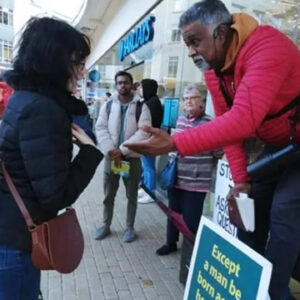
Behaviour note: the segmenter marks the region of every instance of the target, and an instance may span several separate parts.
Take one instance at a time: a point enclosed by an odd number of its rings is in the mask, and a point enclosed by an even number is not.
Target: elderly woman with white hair
[[[212,176],[214,157],[214,152],[209,151],[194,155],[182,157],[178,155],[177,166],[177,176],[175,184],[168,192],[169,207],[173,210],[182,214],[184,220],[191,232],[196,233],[203,209],[203,204],[206,194],[210,189]],[[178,118],[175,131],[176,133],[199,125],[210,121],[211,119],[205,112],[205,107],[206,89],[203,85],[191,84],[184,89],[184,114]],[[171,253],[177,251],[177,243],[179,236],[179,232],[170,219],[167,220],[167,234],[166,243],[155,252],[159,255],[166,255]],[[173,151],[170,155],[174,155]]]

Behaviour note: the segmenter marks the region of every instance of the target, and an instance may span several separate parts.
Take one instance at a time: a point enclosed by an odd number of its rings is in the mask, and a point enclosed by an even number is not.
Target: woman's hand
[[[251,184],[249,183],[239,183],[241,184],[237,184],[232,188],[231,188],[227,196],[226,197],[227,200],[232,197],[238,197],[239,195],[239,193],[246,193],[248,195],[250,194],[251,188]]]
[[[72,127],[71,128],[72,130],[73,142],[79,146],[84,145],[89,145],[96,146],[92,139],[86,134],[84,130],[74,123],[72,123]]]
[[[176,150],[176,148],[174,144],[171,136],[166,132],[157,128],[149,127],[150,126],[145,126],[141,129],[144,131],[151,134],[151,138],[138,142],[124,143],[124,146],[127,147],[133,151],[137,152],[142,154],[156,156],[154,155],[166,154],[172,151]]]

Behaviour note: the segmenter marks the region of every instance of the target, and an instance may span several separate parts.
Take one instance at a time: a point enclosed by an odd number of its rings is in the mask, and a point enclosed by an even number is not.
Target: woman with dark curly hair
[[[5,74],[5,80],[15,91],[11,97],[4,113],[3,120],[0,130],[0,155],[30,214],[36,225],[57,215],[58,211],[74,203],[78,197],[88,184],[101,160],[102,155],[93,142],[82,129],[72,123],[72,116],[87,114],[87,109],[83,101],[77,99],[71,96],[76,90],[77,81],[81,79],[84,73],[85,60],[90,52],[90,46],[88,38],[66,23],[50,18],[32,18],[28,23],[20,40],[18,52],[13,64],[13,69]],[[8,189],[7,185],[0,170],[0,300],[34,300],[38,299],[40,284],[40,272],[33,264],[31,258],[31,236],[21,213]],[[72,139],[80,148],[79,153],[72,161]]]

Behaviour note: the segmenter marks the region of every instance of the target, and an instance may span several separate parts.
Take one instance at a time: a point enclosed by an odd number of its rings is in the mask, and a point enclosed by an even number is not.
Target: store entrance
[[[145,66],[144,62],[140,62],[142,63],[137,64],[126,69],[126,71],[130,73],[133,76],[134,82],[141,82],[142,79],[144,79],[144,66]]]

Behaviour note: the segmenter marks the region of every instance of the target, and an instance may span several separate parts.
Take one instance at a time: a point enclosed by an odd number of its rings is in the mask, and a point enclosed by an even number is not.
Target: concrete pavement
[[[123,184],[120,184],[120,188],[116,198],[115,209],[111,235],[102,241],[94,241],[95,229],[101,225],[103,192],[102,185],[102,171],[100,166],[97,171],[96,175],[75,205],[85,238],[85,250],[83,260],[76,271],[68,275],[61,275],[53,271],[42,273],[42,291],[45,300],[102,300],[131,299],[138,300],[147,299],[152,300],[165,299],[182,299],[184,290],[178,279],[179,275],[180,252],[163,257],[157,256],[154,251],[164,243],[166,223],[166,218],[155,203],[150,204],[138,205],[137,217],[135,226],[138,237],[133,243],[128,244],[122,243],[123,232],[125,228],[125,218],[127,201]]]
[[[102,185],[102,169],[100,165],[94,178],[75,205],[85,238],[85,250],[83,260],[76,271],[68,275],[62,275],[53,271],[42,273],[42,289],[44,300],[138,300],[146,299],[151,300],[183,299],[184,290],[178,279],[179,275],[180,252],[162,257],[156,255],[154,251],[164,243],[166,226],[166,218],[155,203],[138,205],[137,217],[135,226],[138,237],[133,243],[127,244],[122,242],[123,232],[125,228],[125,218],[127,201],[123,184],[121,183],[116,199],[114,216],[111,235],[102,241],[94,241],[95,229],[101,225],[103,192]],[[295,298],[300,300],[300,284],[292,279],[290,286]]]

